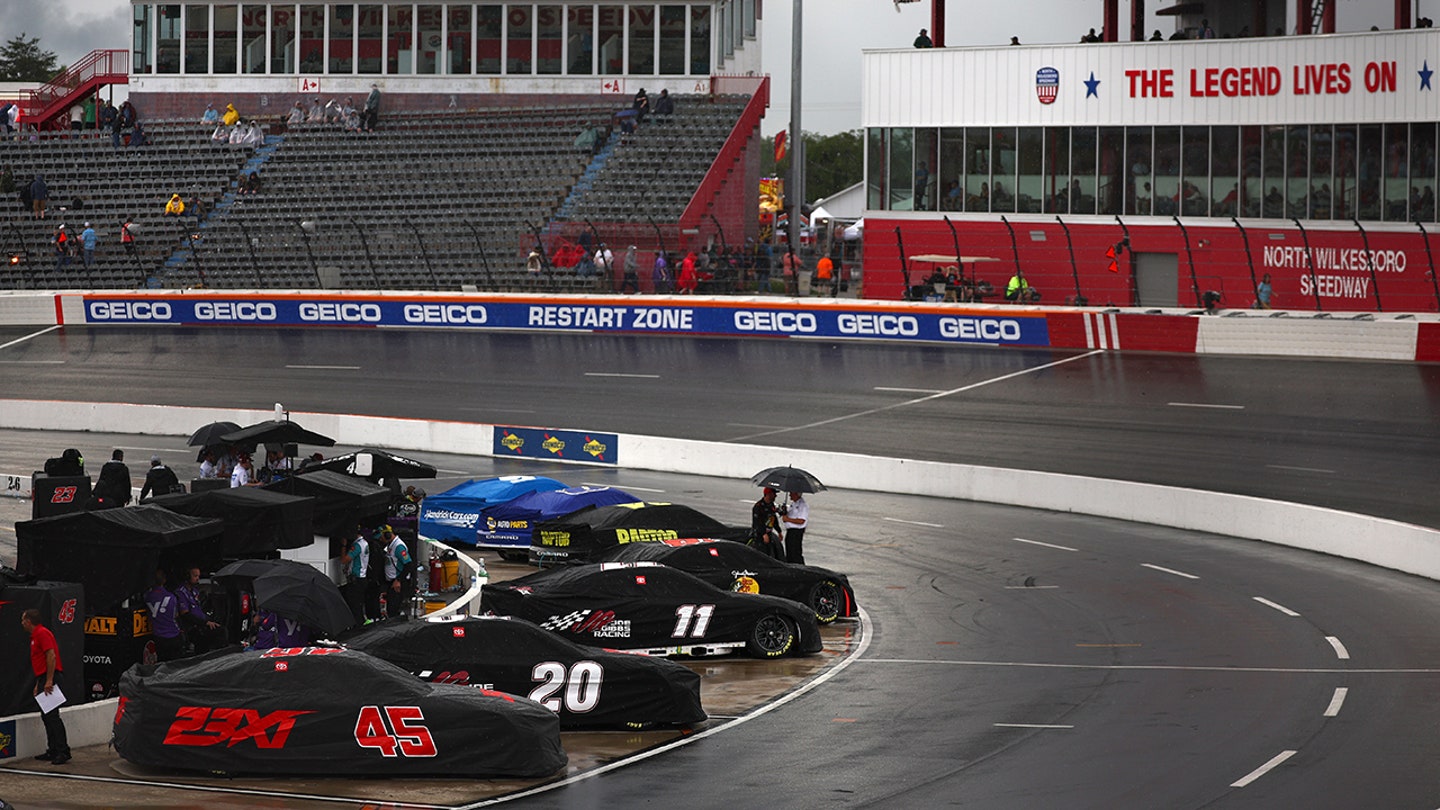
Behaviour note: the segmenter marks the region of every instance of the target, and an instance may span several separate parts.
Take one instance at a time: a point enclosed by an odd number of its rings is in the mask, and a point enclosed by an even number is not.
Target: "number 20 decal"
[[[540,703],[553,712],[560,713],[562,705],[562,698],[559,694],[563,688],[563,706],[569,712],[578,714],[592,711],[599,703],[604,669],[595,661],[583,660],[572,665],[568,671],[563,663],[551,661],[536,664],[532,671],[532,680],[540,682],[527,697]]]
[[[377,749],[387,758],[394,757],[398,754],[408,757],[434,757],[437,753],[435,743],[427,727],[422,724],[410,722],[424,719],[422,709],[414,706],[388,706],[383,708],[376,706],[363,706],[359,713],[354,731],[355,738],[360,747]]]
[[[693,605],[685,604],[676,608],[677,621],[671,635],[675,638],[691,637],[700,638],[704,637],[715,608],[713,604],[699,605]]]

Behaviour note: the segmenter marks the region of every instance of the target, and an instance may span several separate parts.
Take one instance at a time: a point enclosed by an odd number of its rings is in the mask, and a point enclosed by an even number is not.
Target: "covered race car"
[[[743,541],[749,534],[749,528],[727,526],[692,508],[678,504],[638,502],[581,509],[557,519],[542,523],[535,531],[529,559],[538,564],[572,561],[590,561],[595,554],[616,545],[690,537],[713,537]]]
[[[524,698],[462,686],[423,682],[399,667],[357,651],[334,648],[279,648],[258,652],[228,652],[150,666],[134,666],[122,676],[114,729],[114,748],[125,760],[146,766],[230,773],[390,776],[543,777],[558,771],[568,759],[560,744],[558,717],[544,706]]]
[[[482,510],[477,532],[479,546],[499,548],[502,558],[524,560],[531,545],[534,530],[541,522],[565,516],[585,507],[638,502],[636,497],[616,487],[580,487],[531,492],[502,503],[490,505]]]
[[[418,527],[419,534],[434,540],[476,546],[479,540],[477,531],[481,523],[481,513],[486,507],[506,502],[530,492],[557,490],[565,487],[564,483],[548,477],[521,475],[468,481],[443,492],[428,496],[421,505]]]
[[[656,655],[717,655],[741,649],[756,658],[777,658],[791,653],[802,654],[818,652],[822,645],[815,613],[808,607],[783,598],[721,590],[688,573],[652,562],[571,565],[539,572],[515,580],[486,586],[482,592],[482,609],[490,613],[523,617],[554,633],[584,643],[599,644]]]
[[[445,621],[382,622],[341,639],[346,646],[388,661],[430,681],[464,684],[530,697],[558,714],[562,729],[608,726],[699,723],[707,718],[700,702],[700,675],[669,660],[584,646],[548,632],[519,618],[487,616]]]
[[[689,572],[719,588],[774,595],[800,602],[811,607],[820,623],[827,624],[839,618],[856,616],[857,607],[853,591],[845,575],[819,567],[787,563],[746,545],[732,541],[715,539],[675,539],[649,543],[633,543],[608,549],[597,557],[598,562],[624,562],[653,561]]]

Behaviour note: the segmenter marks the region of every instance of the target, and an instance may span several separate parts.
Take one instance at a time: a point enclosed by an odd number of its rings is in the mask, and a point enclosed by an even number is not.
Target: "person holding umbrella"
[[[803,550],[803,539],[808,522],[808,505],[801,492],[793,491],[789,493],[790,502],[781,509],[782,522],[786,525],[784,544],[786,553],[785,558],[787,562],[804,565]]]

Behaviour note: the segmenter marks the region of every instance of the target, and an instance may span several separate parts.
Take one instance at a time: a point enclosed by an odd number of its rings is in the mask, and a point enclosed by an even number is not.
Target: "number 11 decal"
[[[677,622],[672,632],[672,637],[679,638],[688,637],[699,638],[704,637],[715,608],[713,604],[699,605],[687,605],[676,607]]]

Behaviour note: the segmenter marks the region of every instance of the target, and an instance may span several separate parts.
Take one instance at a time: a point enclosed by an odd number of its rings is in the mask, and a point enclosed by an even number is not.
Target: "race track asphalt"
[[[817,495],[807,557],[850,574],[875,629],[863,653],[820,687],[735,728],[641,763],[522,800],[519,807],[724,807],[739,802],[777,807],[1255,807],[1434,807],[1440,804],[1440,712],[1433,697],[1440,682],[1440,585],[1336,558],[1235,539],[1019,508],[858,492]],[[1070,472],[1276,497],[1437,526],[1440,367],[1399,364],[607,336],[470,335],[453,332],[67,329],[0,350],[0,397],[95,400],[330,411],[648,433]],[[743,513],[743,497],[729,483],[685,477],[675,500]],[[26,332],[0,329],[0,344]]]

